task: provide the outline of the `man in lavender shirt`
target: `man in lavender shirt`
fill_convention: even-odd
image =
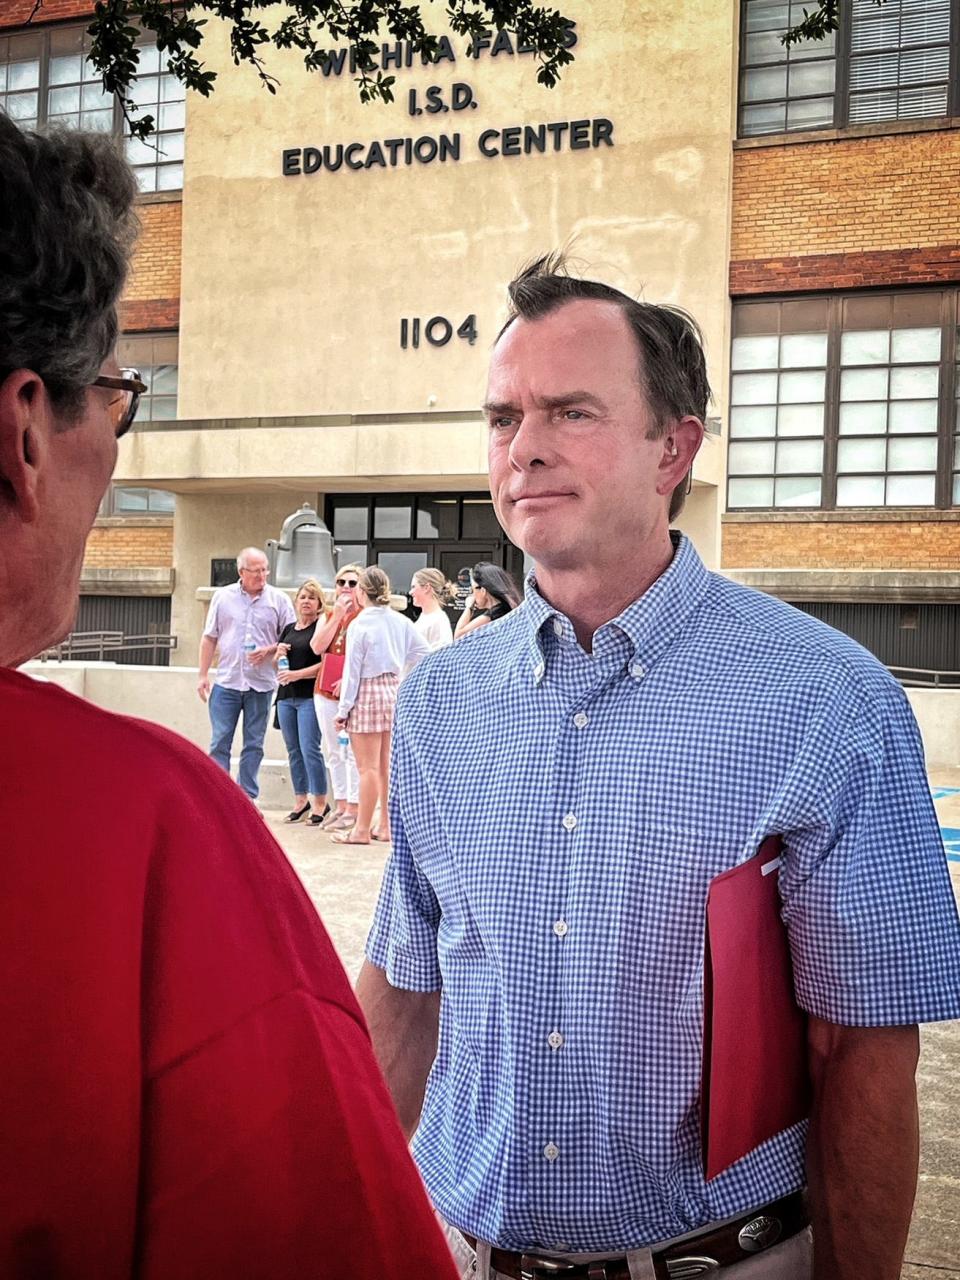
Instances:
[[[290,599],[280,590],[267,584],[269,570],[266,556],[259,548],[247,547],[236,557],[240,581],[214,591],[200,645],[198,695],[208,704],[213,733],[209,755],[229,773],[231,752],[238,720],[243,717],[243,739],[238,776],[239,785],[253,801],[259,793],[258,775],[272,698],[278,684],[272,660],[280,633],[296,618]],[[209,669],[219,645],[216,681],[211,688]]]

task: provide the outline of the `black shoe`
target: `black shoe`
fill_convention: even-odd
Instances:
[[[310,803],[308,800],[300,810],[295,810],[290,812],[283,821],[288,824],[297,823],[310,810]]]
[[[326,803],[324,810],[319,814],[315,813],[310,816],[310,825],[319,826],[331,812],[331,806]]]

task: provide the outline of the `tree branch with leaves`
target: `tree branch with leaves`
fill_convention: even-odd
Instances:
[[[308,71],[322,69],[333,49],[347,45],[361,101],[393,101],[394,77],[383,72],[377,61],[381,40],[409,42],[427,63],[437,60],[440,38],[425,28],[422,3],[405,5],[395,0],[184,0],[98,0],[88,32],[93,36],[88,58],[102,76],[104,88],[117,96],[132,136],[143,139],[155,132],[154,116],[140,113],[130,91],[138,73],[138,43],[152,35],[171,73],[189,89],[207,97],[214,91],[217,73],[207,68],[200,55],[209,19],[220,19],[228,25],[233,64],[251,66],[268,92],[275,93],[280,83],[267,69],[263,54],[269,49],[298,50]],[[574,56],[567,46],[570,22],[560,11],[537,6],[532,0],[449,0],[445,10],[446,24],[454,34],[468,38],[468,55],[475,42],[505,31],[533,53],[537,66],[536,81],[551,88]],[[35,12],[42,10],[43,0],[36,0]]]

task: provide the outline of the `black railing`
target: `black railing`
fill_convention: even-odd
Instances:
[[[951,689],[949,688],[960,688],[960,672],[931,670],[904,667],[891,666],[887,668],[903,687]]]
[[[38,656],[41,662],[73,660],[99,661],[116,660],[118,655],[132,653],[149,654],[153,665],[158,665],[160,656],[178,648],[176,635],[153,633],[142,635],[130,635],[117,631],[73,632],[60,643],[45,650]]]

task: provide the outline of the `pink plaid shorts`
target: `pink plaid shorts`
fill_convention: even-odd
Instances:
[[[387,673],[374,677],[361,679],[356,702],[350,712],[347,721],[348,732],[362,733],[385,732],[391,730],[399,680],[396,674]]]

